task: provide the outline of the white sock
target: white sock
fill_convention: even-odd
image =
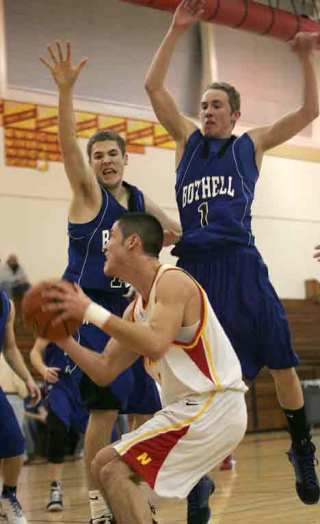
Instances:
[[[110,509],[104,499],[99,490],[90,490],[89,493],[90,510],[91,518],[93,519],[97,519],[101,517],[106,516],[112,515],[112,513]]]

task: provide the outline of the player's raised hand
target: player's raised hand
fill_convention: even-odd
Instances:
[[[320,48],[320,34],[318,33],[302,32],[298,32],[290,43],[291,49],[296,53],[301,56],[308,55],[313,51]]]
[[[320,245],[317,245],[315,248],[315,252],[313,256],[313,258],[314,258],[320,262]]]
[[[206,3],[205,0],[182,0],[178,6],[175,12],[172,23],[175,28],[187,29],[191,25],[200,20],[201,16],[204,12]]]
[[[73,86],[77,79],[81,70],[86,64],[88,59],[84,58],[76,65],[72,63],[71,50],[71,45],[69,41],[64,45],[58,41],[54,44],[48,45],[47,48],[49,55],[47,59],[40,57],[40,61],[49,69],[55,82],[59,89],[70,88]]]

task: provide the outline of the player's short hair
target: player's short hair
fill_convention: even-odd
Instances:
[[[158,257],[163,245],[163,238],[164,236],[162,227],[157,218],[150,214],[146,213],[132,212],[134,213],[127,213],[118,219],[117,223],[125,239],[135,233],[141,238],[143,249],[146,254],[156,258]]]
[[[123,156],[125,155],[126,151],[126,143],[124,139],[117,133],[111,130],[105,130],[103,131],[99,131],[92,135],[89,140],[87,144],[87,151],[89,162],[91,161],[91,157],[92,149],[94,143],[104,141],[113,141],[117,143]]]
[[[241,101],[240,97],[240,93],[235,89],[235,87],[228,83],[224,82],[213,82],[207,86],[206,91],[210,89],[215,89],[224,91],[227,94],[232,113],[236,111],[240,111]]]

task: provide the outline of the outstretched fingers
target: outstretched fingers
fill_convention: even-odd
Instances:
[[[40,57],[40,61],[52,72],[53,72],[53,68],[51,64],[45,59],[42,57]]]

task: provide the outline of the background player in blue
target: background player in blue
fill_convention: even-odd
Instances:
[[[69,261],[64,277],[79,284],[92,299],[121,316],[127,305],[124,295],[127,289],[125,284],[117,279],[106,278],[103,272],[104,258],[103,251],[109,237],[109,232],[114,222],[127,211],[148,211],[158,217],[167,233],[167,240],[176,239],[179,232],[179,225],[170,219],[147,197],[135,187],[123,182],[124,169],[128,159],[125,149],[125,142],[119,135],[111,131],[99,132],[90,138],[87,148],[90,167],[86,164],[76,137],[73,110],[73,86],[87,59],[82,60],[77,66],[71,63],[71,46],[67,43],[65,52],[58,42],[55,49],[48,47],[51,61],[40,59],[49,69],[59,90],[59,135],[65,168],[72,190],[72,199],[69,212]],[[97,452],[110,440],[112,427],[119,411],[127,412],[129,396],[134,389],[134,378],[133,373],[130,368],[123,373],[107,388],[99,388],[85,375],[80,385],[83,398],[90,412],[90,416],[85,438],[85,455],[91,512],[91,522],[95,524],[108,522],[113,517],[105,512],[103,499],[97,490],[91,474],[90,465]],[[80,330],[80,340],[82,344],[97,351],[102,351],[106,344],[107,336],[91,324],[84,324]],[[159,409],[160,403],[155,384],[144,372],[144,378],[151,393],[151,402],[144,408],[144,412],[150,414]]]
[[[7,517],[8,524],[28,524],[16,495],[18,478],[22,467],[25,442],[12,408],[9,403],[3,391],[0,386],[0,460],[2,462],[3,487],[0,502]],[[41,394],[25,364],[21,354],[16,344],[14,329],[14,322],[15,312],[13,303],[9,300],[8,296],[4,291],[0,291],[0,352],[2,351],[7,362],[13,370],[24,382],[29,393],[36,403],[40,400]],[[2,513],[0,506],[0,514]]]
[[[33,365],[47,383],[47,395],[45,400],[48,413],[47,417],[48,439],[47,453],[49,465],[48,475],[50,483],[50,497],[47,506],[47,511],[59,511],[63,510],[62,474],[65,455],[66,445],[71,428],[80,433],[85,433],[88,417],[88,413],[81,400],[79,388],[79,383],[83,374],[70,358],[65,354],[53,343],[41,338],[37,338],[31,351],[30,358]]]
[[[255,246],[251,228],[251,206],[264,152],[290,139],[319,115],[318,91],[313,61],[313,49],[318,45],[319,35],[298,33],[290,44],[300,63],[304,88],[302,106],[269,126],[254,129],[237,138],[232,135],[233,128],[240,116],[240,95],[233,86],[225,83],[214,83],[207,88],[202,97],[200,111],[201,130],[180,113],[172,97],[165,87],[164,82],[175,45],[186,29],[199,20],[205,5],[205,0],[184,0],[178,5],[169,30],[155,56],[146,78],[145,86],[158,119],[177,142],[176,162],[177,168],[176,195],[183,231],[182,239],[172,252],[180,258],[178,264],[192,274],[204,288],[218,317],[239,357],[245,377],[252,380],[263,366],[268,366],[273,377],[279,402],[287,418],[292,444],[288,456],[295,469],[297,494],[305,504],[318,503],[320,493],[318,480],[314,469],[315,451],[306,420],[301,386],[295,370],[298,360],[292,349],[285,312],[268,278],[267,268]]]

